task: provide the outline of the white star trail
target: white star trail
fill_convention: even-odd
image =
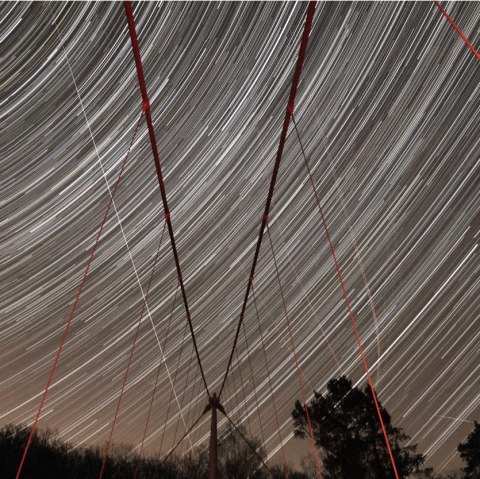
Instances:
[[[433,3],[359,3],[318,3],[295,105],[295,118],[321,200],[371,370],[381,402],[427,457],[427,465],[447,470],[459,464],[456,448],[480,417],[480,265],[478,260],[480,217],[480,63]],[[142,102],[122,3],[0,3],[0,9],[0,425],[32,422],[110,193],[140,113]],[[223,379],[245,291],[273,166],[305,18],[306,3],[237,2],[134,3],[138,35],[174,232],[200,356],[210,390],[217,392]],[[57,428],[61,436],[75,445],[103,443],[107,438],[164,219],[147,129],[142,122],[88,276],[38,426]],[[364,372],[297,138],[291,124],[273,198],[269,224],[307,397],[343,371],[357,384],[366,385]],[[140,446],[158,365],[162,365],[143,451],[158,454],[166,422],[161,454],[165,454],[201,414],[207,402],[188,333],[182,350],[186,318],[182,303],[177,299],[167,340],[167,326],[178,279],[168,240],[164,238],[149,295],[147,319],[143,319],[113,440]],[[297,463],[306,445],[292,437],[291,411],[300,394],[270,247],[264,241],[256,269],[255,289],[279,422],[288,460]],[[251,293],[244,321],[249,354],[242,329],[222,401],[230,417],[247,427],[248,434],[265,438],[265,448],[272,461],[281,461],[269,382]],[[442,4],[475,47],[480,48],[480,3],[446,2]],[[178,450],[207,444],[209,418],[205,416]]]

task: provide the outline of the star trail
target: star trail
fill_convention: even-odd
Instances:
[[[303,158],[300,137],[320,199],[379,400],[427,457],[427,465],[443,470],[459,465],[456,448],[480,417],[480,280],[478,254],[480,227],[480,61],[434,3],[361,3],[317,3],[295,105],[296,132],[290,124],[268,222],[293,338],[308,398],[335,376],[346,374],[363,387],[367,380]],[[10,423],[32,424],[96,236],[141,113],[142,102],[122,3],[4,3],[0,5],[0,426]],[[190,313],[208,389],[219,392],[232,347],[256,245],[301,38],[307,3],[246,3],[134,3],[136,25],[160,159]],[[196,361],[167,232],[158,248],[165,220],[146,123],[141,121],[81,294],[38,425],[57,429],[62,438],[77,445],[106,443],[120,393],[136,329],[141,324],[112,440],[149,454],[165,455],[187,433],[177,453],[208,444],[209,415],[195,423],[206,405],[205,387]],[[300,393],[272,250],[266,238],[260,251],[254,280],[221,401],[231,419],[262,440],[271,461],[282,461],[281,441],[288,460],[296,464],[307,445],[292,437],[291,411]],[[444,7],[477,52],[480,44],[480,4],[444,2]],[[222,416],[219,433],[229,425]]]

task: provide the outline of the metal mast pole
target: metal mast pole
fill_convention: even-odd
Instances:
[[[217,408],[221,407],[216,393],[215,392],[209,401],[211,409],[211,428],[209,450],[209,479],[217,479],[218,464],[217,433]]]

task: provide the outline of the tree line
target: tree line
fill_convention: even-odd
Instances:
[[[98,446],[76,447],[61,440],[53,430],[36,430],[22,473],[22,479],[98,479],[103,460],[104,449]],[[164,461],[154,457],[142,457],[132,452],[134,447],[126,445],[113,445],[102,477],[109,479],[208,479],[208,451],[200,449],[182,456],[173,455]],[[241,436],[246,436],[246,431],[240,427],[240,435],[235,429],[228,429],[220,436],[218,446],[218,479],[286,479],[284,468],[273,466],[266,470],[262,463],[266,458],[266,454],[259,441],[253,438],[248,438],[248,445]],[[30,427],[14,425],[8,425],[0,429],[0,479],[14,479],[30,432]],[[294,471],[288,471],[288,479],[307,479],[307,475]]]
[[[353,386],[347,378],[341,377],[330,381],[324,394],[316,392],[308,407],[315,442],[322,459],[322,474],[325,479],[388,479],[394,477],[391,461],[379,422],[372,394],[368,387],[363,390]],[[97,479],[103,460],[103,449],[97,446],[76,447],[61,440],[57,434],[48,429],[35,432],[21,479],[67,478],[72,479]],[[218,479],[313,479],[318,477],[313,460],[307,457],[302,460],[302,471],[294,471],[289,467],[269,466],[265,467],[266,453],[259,440],[247,436],[248,444],[244,440],[247,431],[229,428],[219,437],[218,450]],[[197,450],[182,456],[171,456],[165,461],[152,457],[135,455],[133,446],[115,445],[112,449],[103,477],[107,479],[206,479],[208,475],[208,454],[206,450]],[[425,458],[402,429],[393,425],[391,416],[379,402],[380,409],[400,478],[449,479],[480,479],[480,424],[475,421],[473,429],[464,442],[458,445],[458,451],[464,463],[464,468],[446,475],[438,475],[430,468],[424,468]],[[7,479],[14,478],[30,432],[28,426],[8,425],[0,429],[0,477]],[[296,437],[304,438],[310,435],[305,409],[298,400],[292,412],[294,433]]]

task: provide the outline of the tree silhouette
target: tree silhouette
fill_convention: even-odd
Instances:
[[[238,425],[237,430],[229,426],[219,438],[218,449],[218,479],[288,479],[307,479],[307,476],[300,472],[291,470],[287,464],[287,472],[284,467],[270,464],[267,470],[262,462],[266,462],[266,453],[264,449],[261,445],[261,441],[248,435],[244,427]]]
[[[468,436],[464,443],[459,444],[458,449],[461,457],[467,464],[463,471],[465,475],[465,479],[480,479],[480,424],[476,421],[474,421],[474,429]]]
[[[256,478],[265,477],[261,460],[265,460],[266,455],[264,449],[260,447],[260,441],[254,438],[248,437],[244,428],[240,425],[239,428],[244,437],[247,437],[250,447],[237,431],[229,426],[224,433],[220,436],[218,446],[218,475],[219,479],[241,479],[249,477],[253,479]]]
[[[364,391],[352,386],[352,382],[343,376],[337,379],[331,379],[327,385],[327,393],[323,395],[314,391],[314,397],[308,406],[316,445],[321,449],[323,456],[323,466],[326,479],[349,479],[353,478],[372,479],[382,479],[393,477],[392,467],[380,425],[371,391],[367,386]],[[400,477],[406,477],[419,473],[424,461],[423,455],[416,453],[416,445],[403,445],[409,438],[400,427],[393,427],[390,415],[379,403],[383,420],[389,437],[392,450]],[[296,401],[292,414],[294,423],[294,433],[296,437],[306,437],[309,433],[305,410],[300,402]]]

